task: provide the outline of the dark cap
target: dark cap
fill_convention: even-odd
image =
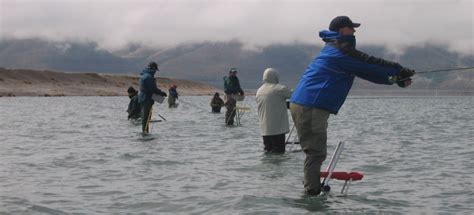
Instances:
[[[360,26],[362,24],[358,23],[353,23],[351,19],[349,17],[345,16],[336,16],[331,22],[329,26],[329,30],[332,31],[338,32],[340,28],[347,27],[351,27],[355,28]]]
[[[150,62],[148,65],[148,69],[159,71],[159,70],[158,66],[156,62]]]
[[[137,91],[131,86],[130,86],[127,91],[129,93],[137,93]]]
[[[230,68],[229,72],[237,72],[237,69],[235,68]]]

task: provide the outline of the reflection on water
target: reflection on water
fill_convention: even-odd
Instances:
[[[308,212],[362,214],[395,213],[467,213],[474,210],[473,179],[474,166],[473,119],[473,97],[371,99],[367,98],[348,99],[340,113],[330,118],[328,152],[332,153],[338,141],[345,140],[346,146],[336,169],[343,171],[359,171],[365,174],[363,181],[353,182],[347,196],[337,194],[343,183],[332,180],[333,193],[325,196],[304,197],[302,181],[304,154],[300,152],[288,152],[282,155],[264,153],[262,139],[258,132],[255,98],[248,97],[241,106],[251,107],[242,119],[242,127],[224,127],[224,114],[210,114],[209,97],[180,97],[181,105],[174,110],[155,104],[153,120],[159,120],[158,113],[168,120],[151,124],[151,135],[142,137],[140,124],[127,121],[125,111],[129,100],[125,97],[80,97],[24,98],[0,98],[0,213],[40,213],[55,214],[78,213],[90,214],[101,213],[215,213],[219,214],[246,213],[272,213],[287,214]]]

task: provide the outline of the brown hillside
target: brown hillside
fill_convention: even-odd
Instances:
[[[24,70],[13,70],[0,68],[0,96],[124,96],[128,87],[132,86],[138,89],[138,77],[122,75],[117,75],[94,73],[67,73],[48,71]],[[164,78],[158,77],[157,80],[158,87],[166,92],[169,87],[175,83],[178,87],[178,92],[182,95],[210,95],[220,90],[206,84],[198,82],[186,80]]]

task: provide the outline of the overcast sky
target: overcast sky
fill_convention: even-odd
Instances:
[[[110,49],[119,48],[130,42],[138,42],[153,46],[169,46],[185,42],[241,40],[250,46],[274,43],[286,43],[296,41],[323,44],[318,37],[319,30],[327,29],[332,18],[339,15],[347,15],[354,21],[362,24],[356,33],[358,44],[372,44],[385,45],[395,52],[402,50],[408,45],[421,45],[428,42],[446,45],[452,50],[467,54],[473,54],[474,46],[474,0],[324,0],[206,0],[96,0],[0,0],[0,39],[9,38],[26,38],[37,37],[60,41],[70,40],[95,41],[103,48]]]

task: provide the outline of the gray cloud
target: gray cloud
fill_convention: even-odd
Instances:
[[[472,55],[474,48],[474,33],[473,0],[366,0],[362,1],[340,0],[327,1],[307,0],[191,0],[160,0],[156,1],[136,0],[123,1],[113,0],[96,1],[92,0],[0,0],[0,39],[9,38],[25,38],[38,37],[58,41],[70,40],[95,41],[103,48],[115,49],[132,42],[146,44],[152,46],[169,46],[188,42],[241,40],[250,46],[298,41],[322,44],[317,36],[319,30],[326,29],[331,19],[338,15],[348,15],[355,21],[363,23],[356,33],[359,44],[374,44],[387,46],[394,52],[402,52],[405,46],[429,43],[443,44],[455,51]]]

